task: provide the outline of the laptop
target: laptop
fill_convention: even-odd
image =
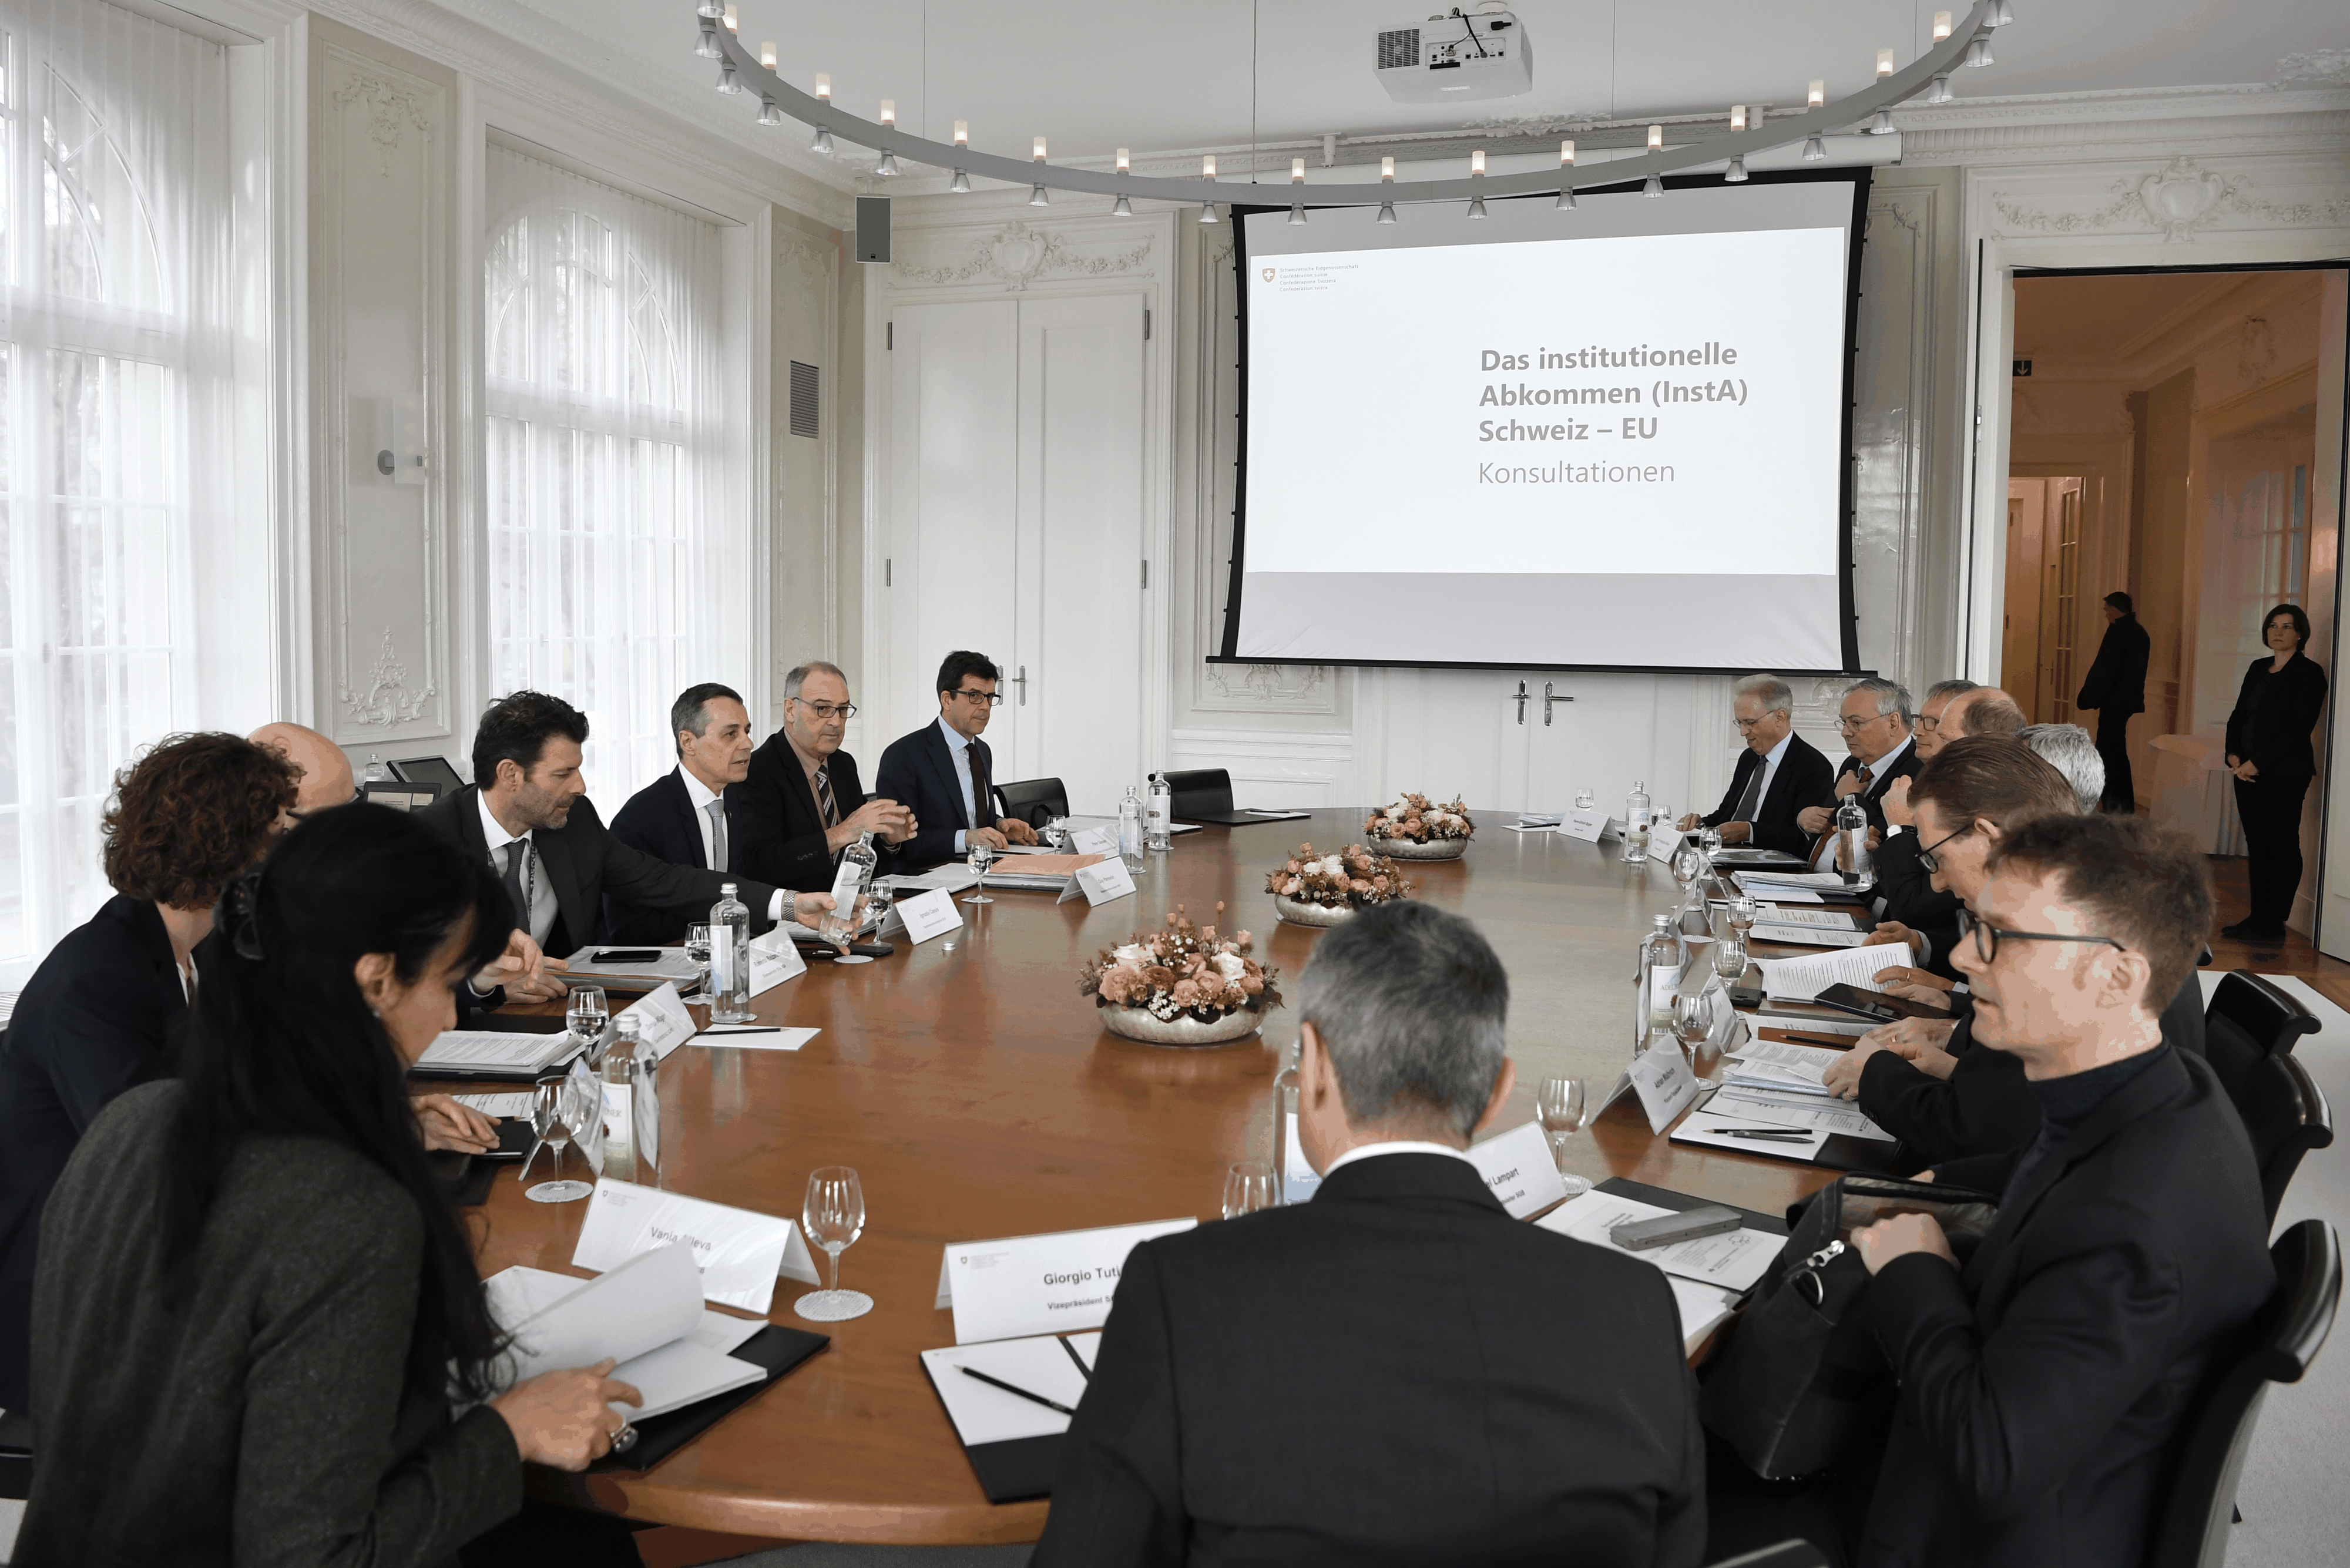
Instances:
[[[442,757],[435,755],[391,762],[389,766],[395,778],[407,783],[434,784],[442,796],[452,794],[463,787],[464,783],[452,764]]]

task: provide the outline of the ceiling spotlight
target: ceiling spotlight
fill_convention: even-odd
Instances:
[[[1954,96],[1950,86],[1950,76],[1946,73],[1935,75],[1925,101],[1930,105],[1947,104],[1952,100]]]
[[[810,146],[810,151],[830,157],[836,151],[832,136],[828,129],[819,126],[815,131]]]
[[[1731,158],[1724,178],[1727,183],[1746,182],[1749,177],[1742,155]]]
[[[1305,208],[1301,202],[1293,204],[1286,222],[1290,225],[1305,225],[1307,222]]]
[[[1896,130],[1889,109],[1881,109],[1876,111],[1867,129],[1869,134],[1881,135],[1893,133]]]
[[[1203,225],[1213,225],[1220,222],[1214,202],[1202,203],[1198,222]]]
[[[1217,177],[1216,157],[1212,154],[1203,155],[1201,161],[1201,179],[1213,182]]]
[[[1881,79],[1893,74],[1896,68],[1894,49],[1889,48],[1882,48],[1877,51],[1876,68],[1877,77]]]
[[[706,19],[702,22],[695,53],[698,57],[715,59],[723,57],[723,53],[716,40],[716,26],[714,22]]]
[[[1729,125],[1731,130],[1734,132],[1742,132],[1749,129],[1748,117],[1748,106],[1741,104],[1731,106],[1730,113]]]
[[[1116,198],[1111,213],[1112,216],[1129,217],[1134,215],[1128,195],[1122,192]]]
[[[1036,183],[1032,186],[1032,194],[1027,204],[1033,207],[1043,207],[1050,204],[1050,200],[1045,186],[1041,183]]]
[[[954,170],[948,190],[952,193],[969,193],[971,190],[970,181],[966,171],[959,168]]]
[[[1488,216],[1483,198],[1480,195],[1471,197],[1466,215],[1471,220],[1482,220]]]
[[[1115,161],[1116,171],[1124,174],[1130,172],[1130,153],[1128,148],[1119,148],[1116,150]]]
[[[1991,52],[1990,40],[1987,35],[1978,34],[1968,45],[1964,64],[1972,67],[1986,67],[1995,63]]]
[[[1292,158],[1290,182],[1295,184],[1302,184],[1305,181],[1305,160],[1301,158]]]
[[[885,150],[879,155],[874,171],[879,177],[896,177],[900,171],[893,152]]]
[[[831,98],[831,85],[828,73],[817,73],[815,79],[814,95],[820,101],[829,102]]]
[[[757,119],[759,125],[768,127],[778,127],[785,124],[785,117],[772,99],[764,96]]]
[[[2009,25],[2014,20],[2009,0],[1994,0],[1987,23],[1988,26],[1996,27]]]
[[[739,94],[744,90],[737,78],[732,59],[725,59],[721,62],[719,77],[715,85],[718,91],[726,94]]]
[[[1934,12],[1932,26],[1932,39],[1936,44],[1944,41],[1950,36],[1952,29],[1952,13],[1947,10]]]
[[[725,0],[722,12],[722,16],[724,26],[730,33],[739,31],[739,19],[737,6],[733,0]]]
[[[1651,173],[1645,182],[1642,192],[1643,196],[1648,198],[1659,198],[1665,192],[1659,174]]]
[[[1807,107],[1816,109],[1825,106],[1825,80],[1814,78],[1808,83],[1807,95]]]
[[[1391,224],[1398,222],[1392,201],[1381,202],[1375,222],[1383,224]]]
[[[723,0],[701,0],[697,9],[698,17],[714,22],[722,18],[724,13]]]
[[[760,47],[761,63],[764,67],[771,71],[776,67],[778,61],[777,46],[773,40],[762,41]]]
[[[1819,134],[1815,133],[1807,138],[1801,155],[1805,161],[1824,161],[1826,156],[1824,141]]]
[[[1033,161],[1040,162],[1047,161],[1046,138],[1042,136],[1033,138]]]
[[[1575,192],[1570,185],[1560,189],[1555,206],[1555,211],[1568,212],[1575,211],[1576,207]]]

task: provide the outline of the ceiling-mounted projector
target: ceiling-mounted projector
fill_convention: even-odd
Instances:
[[[1411,103],[1503,98],[1528,92],[1532,85],[1532,49],[1523,26],[1500,0],[1487,0],[1469,13],[1457,8],[1418,24],[1382,29],[1376,35],[1375,74],[1393,99]]]

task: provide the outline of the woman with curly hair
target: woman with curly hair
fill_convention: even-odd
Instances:
[[[29,1314],[41,1210],[59,1173],[90,1120],[123,1090],[169,1072],[168,1043],[185,1012],[194,977],[192,950],[210,929],[213,908],[229,880],[264,855],[297,801],[298,775],[282,754],[224,732],[169,736],[118,777],[115,800],[103,819],[105,873],[117,894],[54,948],[25,988],[0,1045],[0,1409],[27,1406]]]

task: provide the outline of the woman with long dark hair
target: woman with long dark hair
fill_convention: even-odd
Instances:
[[[2263,621],[2263,640],[2272,652],[2250,665],[2226,726],[2226,761],[2231,772],[2247,846],[2251,907],[2248,918],[2221,930],[2230,940],[2282,941],[2303,872],[2301,835],[2303,799],[2316,771],[2311,733],[2324,711],[2327,680],[2322,669],[2303,652],[2311,632],[2307,616],[2297,605],[2281,604]]]
[[[606,1450],[636,1392],[595,1367],[549,1373],[497,1395],[501,1335],[488,1314],[464,1229],[435,1180],[404,1086],[404,1070],[454,1018],[453,987],[503,950],[511,907],[487,869],[403,813],[356,804],[304,821],[256,867],[231,882],[203,946],[178,1080],[126,1092],[91,1125],[52,1194],[46,1216],[33,1313],[36,1472],[15,1559],[17,1564],[255,1563],[437,1564],[522,1507],[522,1460],[577,1470]]]

